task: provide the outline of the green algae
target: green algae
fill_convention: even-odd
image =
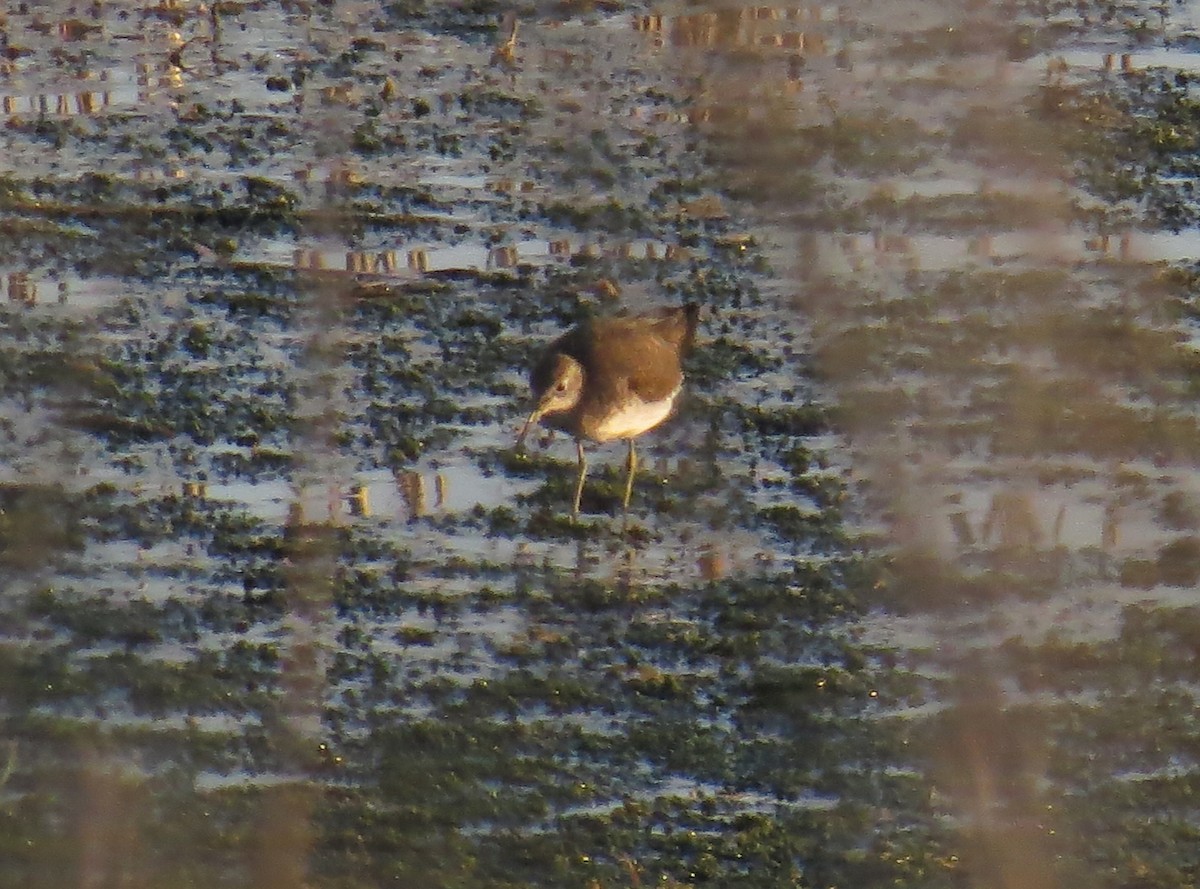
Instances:
[[[966,885],[987,879],[962,861],[970,844],[935,800],[925,731],[879,718],[879,699],[917,707],[945,691],[938,682],[894,669],[894,653],[868,660],[846,630],[871,605],[943,612],[1048,598],[1064,571],[1055,554],[998,554],[966,580],[917,550],[877,567],[850,554],[839,516],[843,487],[803,443],[862,417],[907,416],[915,401],[897,385],[831,408],[812,404],[800,346],[764,344],[761,244],[728,222],[681,219],[672,204],[714,178],[679,156],[693,137],[642,137],[633,152],[662,167],[641,195],[472,207],[490,224],[660,239],[695,250],[684,266],[598,255],[549,270],[454,272],[409,284],[336,283],[334,362],[348,374],[331,385],[330,449],[354,471],[424,470],[465,446],[468,463],[533,488],[513,499],[420,519],[399,513],[298,522],[221,497],[154,493],[156,459],[193,484],[291,482],[310,470],[315,451],[300,404],[323,387],[297,370],[322,276],[241,259],[224,268],[178,269],[200,244],[235,254],[255,239],[336,230],[451,243],[464,235],[437,214],[453,207],[424,188],[347,183],[336,207],[313,207],[301,188],[243,171],[313,135],[212,102],[192,110],[148,149],[210,152],[239,173],[225,188],[134,184],[112,175],[14,183],[5,193],[30,219],[96,228],[71,249],[72,261],[139,279],[186,281],[179,308],[132,300],[100,322],[100,342],[65,341],[6,356],[5,391],[36,400],[66,391],[75,402],[71,428],[104,445],[120,473],[79,497],[55,485],[6,488],[3,559],[26,570],[76,565],[15,603],[16,644],[4,646],[4,706],[21,762],[3,808],[4,880],[37,887],[77,883],[80,798],[101,815],[121,812],[114,883],[266,885],[270,816],[293,810],[306,820],[307,840],[280,842],[317,885],[742,885]],[[591,310],[584,288],[607,275],[719,308],[729,323],[695,355],[675,441],[646,448],[698,464],[647,469],[636,482],[631,530],[616,518],[624,474],[617,460],[594,468],[582,520],[567,515],[574,467],[569,451],[511,455],[506,445],[525,404],[522,365],[547,337]],[[1190,679],[1191,623],[1177,610],[1125,613],[1120,645],[1047,644],[1037,651],[1003,651],[1028,691],[1069,693],[1128,676],[1112,706],[1012,712],[1059,733],[1051,777],[1080,792],[1074,835],[1127,837],[1081,858],[1073,844],[1057,847],[1066,859],[1141,877],[1179,886],[1188,876],[1187,778],[1099,779],[1081,752],[1098,740],[1113,768],[1158,764],[1191,735],[1167,684]],[[557,158],[540,187],[638,184],[616,139],[592,136],[526,147],[524,130],[554,106],[500,79],[451,93],[462,119],[511,128],[478,141],[429,97],[404,97],[402,122],[382,123],[366,105],[346,133],[358,159],[422,149],[444,159]],[[822,162],[855,174],[901,173],[927,162],[941,137],[908,119],[840,113],[830,125],[749,134],[750,158],[787,159],[789,172],[730,179],[733,192],[784,196],[806,220],[835,219],[843,209],[810,168]],[[1194,422],[1132,408],[1097,437],[1086,386],[1045,390],[1010,372],[973,400],[959,430],[968,441],[989,409],[1019,400],[1085,452],[1111,458],[1141,452],[1157,426],[1183,454],[1193,450]],[[951,339],[974,356],[996,341],[985,312],[1022,313],[1064,288],[1063,271],[914,276],[913,285],[976,313],[953,332],[923,316],[922,347]],[[746,529],[804,555],[786,567],[739,564],[731,575],[707,581],[609,575],[607,560],[685,547],[675,528],[685,519],[704,533]],[[1163,337],[1116,316],[1094,319],[1098,335],[1131,347],[1093,352],[1072,343],[1061,317],[1030,324],[1079,373],[1135,376]],[[1023,221],[1021,206],[998,199],[884,202],[853,210],[854,218],[940,227]],[[822,362],[954,374],[953,357],[889,350],[891,330],[863,328],[826,342]],[[497,6],[392,3],[389,23],[490,39]],[[378,89],[375,39],[293,67],[289,81],[352,75]],[[305,711],[290,691],[313,656],[297,625],[329,628],[328,664]],[[1183,527],[1177,540],[1139,565],[1155,579],[1189,580],[1196,546]],[[484,556],[420,550],[420,537],[532,545],[529,565],[502,549]],[[85,141],[81,127],[51,121],[13,125],[12,137],[68,149]],[[970,51],[972,37],[937,30],[906,49],[922,56]],[[998,35],[1016,57],[1050,45],[1051,34],[1022,25]],[[315,551],[330,558],[316,609],[295,572]],[[969,115],[950,140],[965,152],[984,152],[983,115]],[[566,542],[598,554],[599,570],[573,568],[550,547]],[[1166,157],[1188,146],[1161,125],[1138,135]],[[128,543],[136,553],[113,574],[99,570],[103,545]],[[1000,454],[1035,453],[1038,441],[1016,434],[995,439]],[[138,120],[113,119],[111,138],[143,138]],[[25,232],[20,247],[59,243],[58,229]],[[297,710],[316,715],[311,738],[287,728]],[[84,353],[72,382],[58,372],[66,353]],[[161,725],[121,725],[107,714],[164,718]],[[778,479],[739,490],[763,466]],[[1041,113],[1068,115],[1063,100],[1046,98]],[[206,732],[205,716],[245,721]],[[1114,171],[1114,196],[1138,176]],[[1051,411],[1064,397],[1078,406],[1074,417]],[[9,337],[37,339],[27,330],[13,317]],[[900,308],[880,306],[881,317],[902,324]],[[677,114],[683,103],[664,92],[661,106]]]

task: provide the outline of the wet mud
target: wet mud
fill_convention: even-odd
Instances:
[[[532,3],[513,17],[497,4],[22,4],[1,12],[0,302],[0,882],[16,885],[442,886],[833,885],[953,886],[1186,885],[1195,875],[1194,747],[1200,504],[1195,411],[1194,46],[1200,23],[1186,6],[909,3],[779,7],[723,4]],[[575,448],[560,436],[512,448],[529,405],[526,370],[544,342],[585,316],[690,301],[706,309],[678,416],[638,441],[643,464],[625,517],[623,446],[593,448],[580,518],[571,517]]]

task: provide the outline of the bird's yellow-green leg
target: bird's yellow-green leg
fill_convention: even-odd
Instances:
[[[634,441],[631,437],[628,441],[629,448],[627,465],[628,470],[623,502],[623,511],[627,511],[631,496],[634,476],[637,468],[637,462]]]
[[[582,442],[577,439],[578,475],[573,506],[573,515],[579,515],[582,494],[587,468],[587,463]]]

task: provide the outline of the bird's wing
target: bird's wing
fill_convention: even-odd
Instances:
[[[606,387],[597,387],[597,397],[605,397],[631,395],[647,403],[671,397],[682,383],[682,373],[677,348],[653,331],[626,328],[614,330],[603,348],[594,348],[591,357],[593,371],[599,379],[608,382]]]

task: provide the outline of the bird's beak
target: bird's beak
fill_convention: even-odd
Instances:
[[[526,436],[531,427],[540,419],[544,412],[540,403],[531,413],[522,428],[515,445],[518,450],[523,447]]]

